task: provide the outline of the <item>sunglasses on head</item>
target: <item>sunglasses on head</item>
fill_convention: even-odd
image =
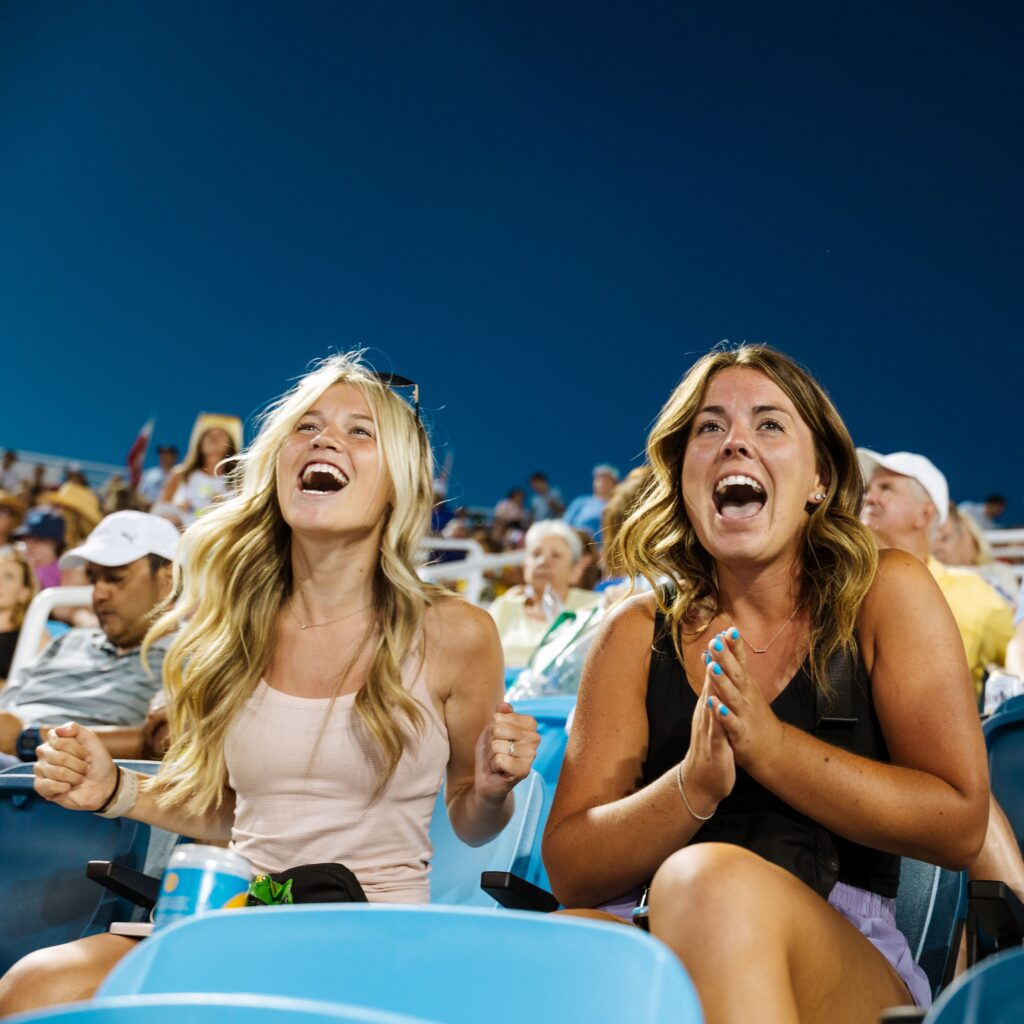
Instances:
[[[370,376],[378,382],[390,388],[395,389],[412,388],[412,402],[417,421],[420,422],[419,407],[419,387],[417,383],[405,377],[398,374],[374,371],[368,371]]]

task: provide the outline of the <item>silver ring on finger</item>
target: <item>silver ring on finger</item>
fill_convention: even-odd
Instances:
[[[514,740],[510,740],[509,743],[508,756],[515,756],[515,750],[516,744]]]

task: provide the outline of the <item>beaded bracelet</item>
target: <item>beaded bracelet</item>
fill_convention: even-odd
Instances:
[[[681,761],[678,766],[677,773],[677,783],[679,791],[685,806],[690,815],[695,819],[699,821],[709,821],[714,815],[715,809],[708,816],[703,816],[694,811],[687,798],[684,789],[682,772],[683,762]]]

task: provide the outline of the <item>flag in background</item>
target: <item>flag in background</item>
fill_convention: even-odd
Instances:
[[[126,466],[128,470],[130,486],[135,489],[139,484],[141,478],[144,461],[149,441],[152,434],[156,418],[150,418],[141,429],[131,446],[126,458]]]

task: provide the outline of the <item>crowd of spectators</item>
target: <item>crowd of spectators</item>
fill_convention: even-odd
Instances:
[[[112,754],[161,757],[166,737],[166,715],[160,683],[161,644],[152,651],[148,672],[140,664],[139,646],[156,610],[171,590],[171,567],[179,534],[214,503],[230,495],[230,461],[243,447],[241,423],[233,417],[202,414],[196,421],[184,459],[172,443],[156,447],[158,464],[133,481],[117,473],[95,489],[78,466],[68,465],[58,486],[47,480],[45,467],[23,465],[13,450],[4,452],[0,483],[0,767],[31,756],[43,730],[69,717],[98,729]],[[593,466],[591,491],[566,502],[544,472],[532,473],[525,487],[513,486],[488,514],[449,502],[445,480],[436,481],[433,536],[452,540],[473,539],[488,554],[522,553],[491,571],[485,598],[501,639],[513,698],[546,694],[545,679],[561,663],[573,676],[561,692],[576,692],[582,660],[603,616],[628,590],[650,587],[650,580],[625,578],[607,544],[640,502],[652,475],[645,465],[622,478],[614,465]],[[862,518],[882,547],[901,549],[926,563],[953,612],[980,697],[986,676],[1003,668],[1024,669],[1024,591],[1012,566],[997,559],[985,536],[1006,513],[1006,501],[996,494],[980,503],[951,502],[946,477],[925,457],[904,452],[885,455],[859,448],[861,470],[867,486]],[[40,590],[80,582],[94,585],[92,608],[58,608],[34,661],[9,680],[8,674],[28,605]],[[983,866],[1024,894],[1024,869],[1019,859]],[[997,804],[989,820],[1008,828]]]

